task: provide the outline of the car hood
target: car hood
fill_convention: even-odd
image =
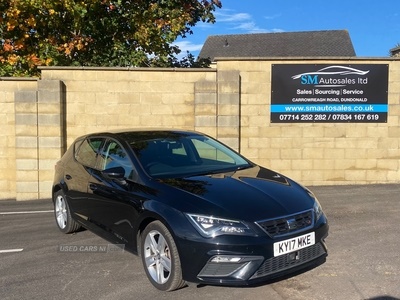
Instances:
[[[163,179],[162,182],[173,188],[185,192],[180,198],[190,202],[187,207],[194,211],[185,211],[189,213],[200,213],[219,217],[232,218],[250,221],[254,221],[272,218],[297,213],[300,211],[304,211],[313,207],[314,201],[308,192],[300,185],[286,177],[271,170],[257,166],[246,169],[233,172],[198,176],[189,177],[177,179]]]

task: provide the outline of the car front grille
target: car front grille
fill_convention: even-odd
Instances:
[[[266,276],[286,270],[291,268],[308,262],[327,254],[325,247],[320,243],[311,246],[294,252],[279,256],[271,258],[266,260],[255,273],[250,279],[253,279]]]
[[[313,210],[310,210],[297,214],[283,217],[275,219],[264,220],[262,221],[256,222],[262,229],[272,237],[280,236],[300,231],[305,230],[313,225]]]

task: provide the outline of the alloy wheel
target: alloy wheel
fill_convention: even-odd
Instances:
[[[67,210],[65,200],[63,196],[62,195],[58,195],[55,201],[55,211],[56,219],[57,223],[60,228],[60,229],[64,229],[67,225],[68,216],[67,215]]]
[[[144,253],[145,263],[149,274],[155,282],[159,284],[163,284],[167,282],[171,274],[171,259],[170,248],[165,238],[160,232],[154,230],[149,232],[145,239],[144,246]]]

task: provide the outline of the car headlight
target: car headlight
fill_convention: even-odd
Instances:
[[[245,235],[256,236],[255,232],[246,225],[240,221],[218,218],[211,216],[192,214],[186,214],[190,221],[201,235],[205,237],[214,237],[220,235]]]
[[[315,221],[318,221],[320,217],[321,217],[323,213],[322,208],[318,200],[316,199],[318,198],[314,198],[314,201],[315,199],[313,210],[314,208]]]
[[[309,195],[310,197],[314,199],[314,203],[313,207],[315,219],[315,222],[317,222],[321,216],[322,216],[323,212],[322,208],[317,198],[312,191],[305,187],[303,187]]]

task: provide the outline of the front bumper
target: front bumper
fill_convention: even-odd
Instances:
[[[197,277],[200,281],[206,283],[234,285],[247,285],[253,283],[286,275],[309,267],[316,266],[324,262],[327,255],[326,244],[322,241],[314,245],[288,254],[276,257],[266,258],[259,256],[242,257],[240,262],[228,262],[225,258],[229,257],[223,255],[222,259],[218,259],[219,256],[215,256],[208,261]],[[239,256],[229,256],[234,259]]]
[[[324,239],[328,236],[328,224],[325,222],[321,222],[318,227],[313,229],[316,235],[315,244],[311,246],[286,254],[274,257],[273,252],[273,244],[276,240],[264,239],[256,241],[253,239],[236,239],[236,242],[228,243],[229,237],[225,241],[214,244],[197,244],[188,257],[188,248],[181,253],[182,267],[184,279],[190,282],[194,282],[206,284],[225,285],[237,286],[254,284],[260,282],[269,280],[291,274],[317,266],[325,262],[328,252]]]

